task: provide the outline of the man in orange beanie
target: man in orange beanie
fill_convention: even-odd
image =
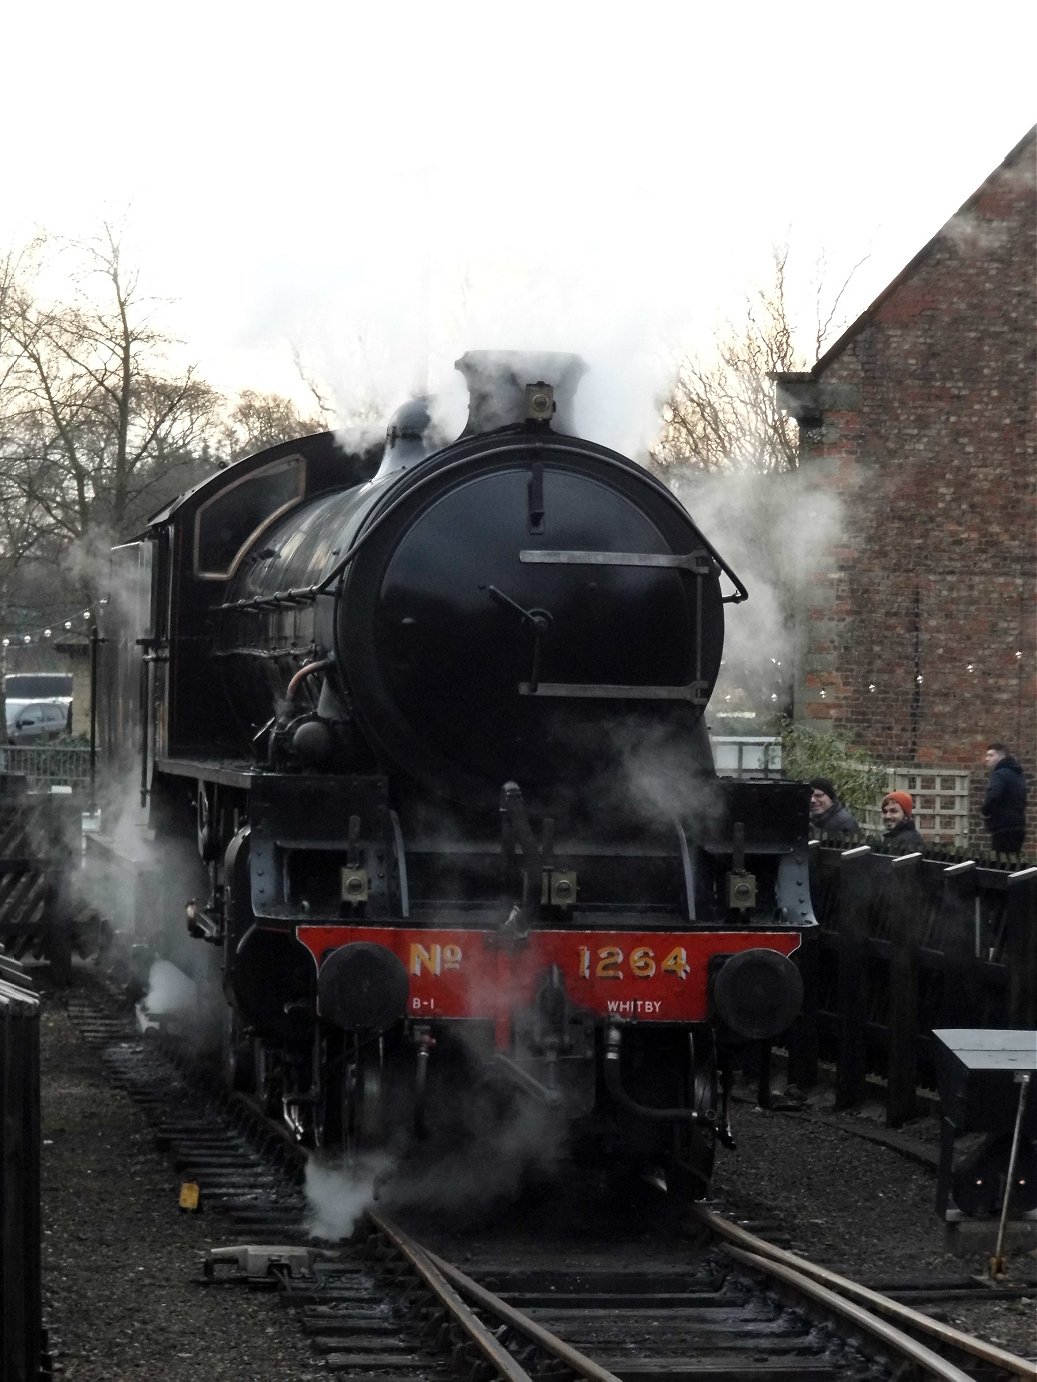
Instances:
[[[881,808],[885,832],[882,843],[883,851],[899,855],[921,851],[924,847],[924,842],[913,821],[913,798],[908,792],[898,790],[889,793],[882,799]]]

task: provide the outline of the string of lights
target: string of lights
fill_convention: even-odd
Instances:
[[[722,695],[722,699],[725,704],[730,704],[736,697],[738,693],[727,692]],[[876,694],[880,688],[875,681],[868,681],[867,690],[869,694]],[[772,657],[768,660],[773,666],[777,675],[782,666],[782,660]],[[965,671],[971,675],[975,675],[978,666],[973,662],[966,662]],[[912,678],[919,687],[925,685],[925,673],[919,673]],[[1013,655],[1017,664],[1021,664],[1024,656],[1022,649],[1016,649]],[[817,693],[820,700],[827,700],[829,694],[827,688],[821,687]],[[777,702],[780,698],[778,692],[771,692],[768,699],[772,702]],[[721,668],[727,666],[727,659],[722,659]],[[765,687],[762,694],[766,697],[767,693]],[[846,687],[843,689],[848,690],[853,688]],[[747,667],[747,673],[752,671]]]
[[[0,636],[0,648],[11,651],[20,648],[45,646],[66,633],[96,623],[99,608],[107,603],[107,599],[101,599],[98,608],[91,607],[64,618],[53,621],[50,625],[26,631],[14,632]]]

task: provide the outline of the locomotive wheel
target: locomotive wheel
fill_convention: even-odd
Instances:
[[[702,1199],[708,1194],[714,1166],[716,1137],[717,1081],[715,1049],[711,1034],[700,1035],[697,1041],[689,1032],[687,1063],[684,1079],[688,1105],[700,1114],[703,1121],[695,1124],[677,1125],[674,1129],[672,1150],[665,1167],[667,1192],[679,1206]]]
[[[344,1149],[348,1164],[355,1165],[368,1155],[384,1146],[386,1121],[384,1108],[387,1083],[384,1061],[384,1039],[379,1037],[376,1044],[364,1046],[354,1039],[352,1058],[347,1061],[343,1108]]]
[[[698,1122],[648,1121],[627,1115],[620,1125],[629,1166],[641,1174],[662,1174],[669,1198],[680,1207],[707,1195],[714,1163],[717,1092],[715,1052],[712,1034],[704,1026],[693,1030],[673,1027],[632,1032],[623,1043],[622,1069],[625,1085],[645,1106],[663,1109],[692,1109],[700,1116]]]
[[[353,1034],[335,1033],[325,1041],[324,1084],[319,1116],[314,1131],[317,1145],[342,1152],[348,1165],[357,1166],[368,1156],[385,1146],[388,1123],[385,1106],[388,1086],[384,1037],[362,1040]]]
[[[223,1069],[225,1082],[230,1089],[237,1091],[249,1091],[255,1089],[256,1062],[253,1042],[239,1016],[232,1008],[227,1008],[223,1036]]]

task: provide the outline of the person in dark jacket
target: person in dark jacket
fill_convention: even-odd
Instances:
[[[1009,854],[1021,851],[1025,835],[1025,812],[1027,796],[1027,786],[1021,766],[1002,741],[994,741],[989,744],[985,754],[985,763],[990,772],[986,793],[981,809],[991,835],[991,845],[995,852]]]
[[[811,834],[813,838],[849,834],[856,835],[861,831],[858,823],[847,807],[839,802],[833,782],[826,778],[818,777],[810,781],[812,792],[809,808]]]
[[[884,827],[881,849],[891,854],[900,855],[917,852],[924,849],[924,842],[913,821],[913,797],[907,792],[898,790],[889,793],[882,799],[881,810]]]

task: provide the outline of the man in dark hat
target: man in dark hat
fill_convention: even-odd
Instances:
[[[987,789],[981,810],[991,835],[991,846],[996,853],[1013,854],[1021,851],[1025,835],[1025,814],[1027,795],[1027,785],[1021,766],[1002,741],[992,741],[985,752],[985,762],[990,774]]]
[[[809,808],[811,832],[813,838],[860,833],[859,824],[847,807],[839,802],[834,784],[829,778],[817,777],[810,781],[812,792]]]

